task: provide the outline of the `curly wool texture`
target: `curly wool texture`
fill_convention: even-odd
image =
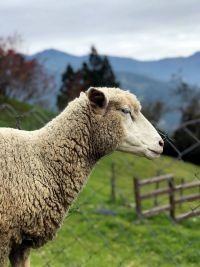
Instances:
[[[109,100],[109,104],[107,108],[107,113],[102,116],[93,112],[90,103],[86,94],[84,93],[78,98],[71,102],[63,112],[44,127],[39,130],[29,132],[15,129],[5,128],[0,129],[0,240],[0,266],[4,266],[10,254],[14,253],[17,247],[25,249],[36,248],[41,246],[54,237],[57,230],[60,226],[72,202],[77,196],[86,181],[89,174],[95,163],[103,156],[115,150],[120,142],[123,135],[123,131],[120,125],[120,117],[116,117],[115,113],[112,113],[112,108],[128,98],[134,103],[138,102],[128,92],[124,92],[119,89],[113,89],[101,88]]]

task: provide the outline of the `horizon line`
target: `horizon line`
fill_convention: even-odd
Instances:
[[[128,59],[145,62],[150,61],[157,61],[170,59],[181,58],[187,58],[195,55],[199,53],[200,53],[200,51],[195,51],[192,53],[187,54],[189,55],[185,55],[169,56],[162,57],[147,59],[142,59],[135,57],[112,54],[109,54],[99,53],[99,55],[104,56],[110,57],[114,57]],[[49,47],[51,48],[47,48],[39,50],[35,52],[27,53],[23,53],[29,56],[33,56],[44,52],[47,51],[54,51],[62,53],[70,56],[79,57],[84,57],[89,55],[89,51],[87,54],[76,54],[70,53],[61,49],[57,48]],[[98,52],[98,49],[97,50]]]

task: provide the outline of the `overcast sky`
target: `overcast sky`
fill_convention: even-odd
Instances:
[[[0,36],[10,35],[16,32],[22,35],[25,42],[23,46],[24,51],[30,53],[37,52],[44,49],[51,48],[59,49],[69,53],[80,55],[85,54],[89,51],[89,47],[93,44],[96,46],[100,53],[122,56],[126,56],[141,59],[155,59],[164,57],[181,56],[186,56],[200,50],[200,0],[194,0],[118,0],[32,0],[0,0]]]

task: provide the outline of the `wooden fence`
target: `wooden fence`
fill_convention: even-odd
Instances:
[[[200,199],[200,181],[198,181],[187,183],[182,179],[181,184],[177,185],[174,184],[174,179],[172,174],[163,175],[143,180],[136,178],[133,179],[135,198],[136,207],[136,211],[138,218],[149,217],[160,213],[164,211],[169,211],[170,216],[173,220],[178,221],[188,218],[200,215],[200,209],[195,209],[183,214],[176,215],[176,207],[177,205],[181,206],[183,202],[194,201]],[[151,198],[154,198],[154,207],[150,209],[146,210],[142,210],[142,200]],[[141,192],[141,188],[146,185],[150,185],[151,184],[155,184],[156,190],[142,194]],[[158,205],[157,197],[161,195],[168,195],[168,204],[164,205]],[[191,188],[197,188],[198,193],[183,196],[184,189],[188,189]],[[160,182],[166,182],[166,186],[161,188],[160,187]],[[175,197],[179,191],[179,198]]]

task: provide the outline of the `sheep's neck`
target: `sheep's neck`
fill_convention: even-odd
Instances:
[[[87,115],[87,113],[81,112],[81,114],[63,113],[50,123],[47,128],[49,136],[47,143],[48,150],[44,152],[44,156],[47,160],[48,170],[52,175],[53,183],[56,187],[57,192],[55,193],[66,210],[71,204],[81,190],[87,179],[92,169],[99,157],[95,152],[90,138],[90,119]]]

